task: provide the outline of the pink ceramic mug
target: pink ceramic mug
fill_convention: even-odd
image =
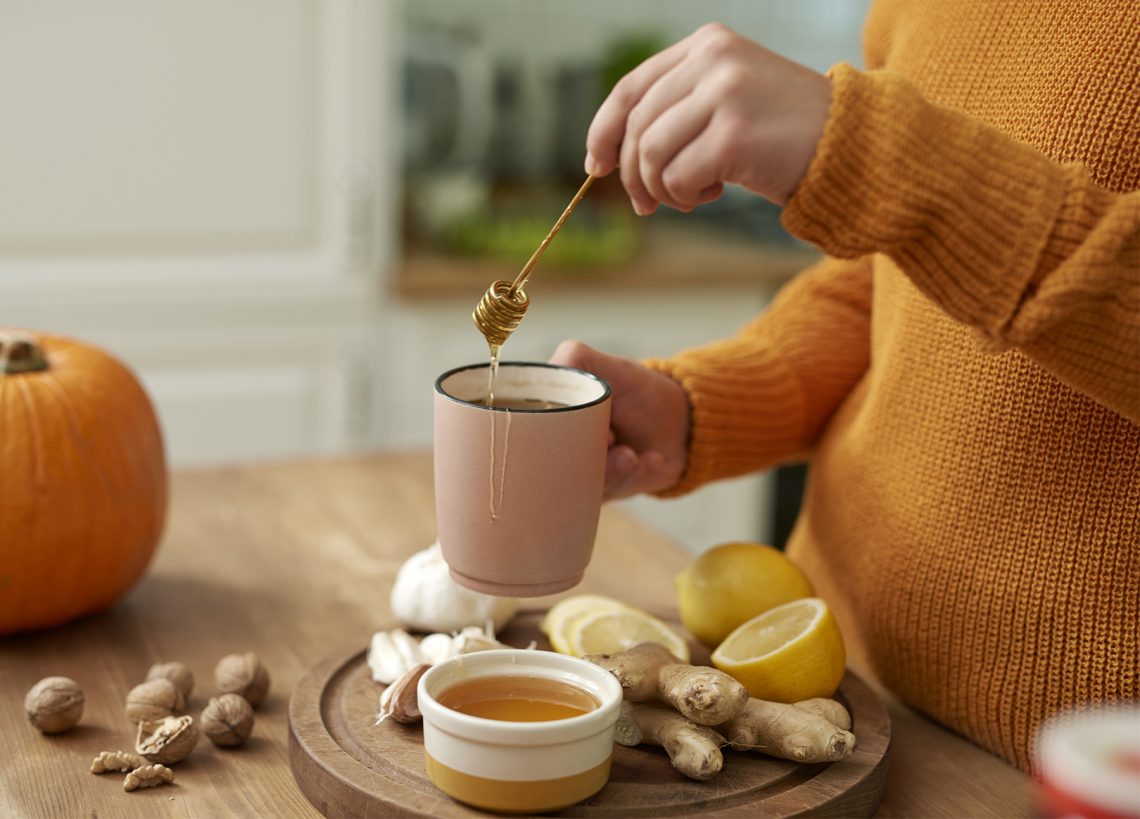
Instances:
[[[489,594],[520,597],[547,595],[568,589],[580,582],[592,553],[602,499],[611,403],[611,389],[601,378],[581,370],[538,363],[505,362],[500,365],[495,391],[495,404],[534,400],[558,404],[548,408],[505,408],[485,405],[489,365],[471,365],[446,372],[436,380],[434,403],[434,452],[436,517],[441,548],[453,579],[466,587]]]

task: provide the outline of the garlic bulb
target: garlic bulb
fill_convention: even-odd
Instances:
[[[390,603],[393,616],[413,630],[429,632],[450,632],[490,621],[496,634],[518,609],[519,601],[514,598],[497,597],[476,592],[461,586],[452,579],[438,543],[411,556],[399,569],[391,594]]]

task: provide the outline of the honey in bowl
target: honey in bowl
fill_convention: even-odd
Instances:
[[[605,786],[610,771],[616,724],[622,706],[622,689],[616,678],[603,668],[578,658],[540,650],[498,649],[463,655],[430,668],[419,680],[417,695],[422,714],[426,773],[431,782],[454,799],[482,809],[515,813],[533,813],[560,809],[592,796]]]
[[[535,676],[506,675],[482,677],[461,682],[444,691],[437,698],[439,703],[458,712],[488,719],[515,722],[541,722],[566,719],[588,713],[599,706],[598,701],[586,691],[562,681]]]

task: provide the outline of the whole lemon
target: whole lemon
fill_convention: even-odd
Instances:
[[[703,553],[675,578],[681,621],[696,638],[709,647],[715,647],[737,627],[756,616],[776,606],[813,595],[813,589],[801,570],[780,551],[769,546],[746,542],[732,542],[714,546]]]

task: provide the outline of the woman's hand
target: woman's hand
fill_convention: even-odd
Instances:
[[[586,173],[604,176],[620,165],[621,179],[637,214],[651,214],[660,202],[684,212],[719,197],[726,183],[737,183],[779,204],[786,204],[806,171],[822,133],[832,89],[828,78],[774,53],[719,24],[710,24],[644,62],[617,83],[595,116],[587,137]]]
[[[635,360],[605,354],[577,341],[563,341],[549,360],[554,364],[569,366],[592,372],[607,381],[612,389],[611,435],[606,467],[605,498],[611,499],[667,489],[679,482],[687,461],[689,418],[688,398],[681,385],[668,376],[649,369]]]

